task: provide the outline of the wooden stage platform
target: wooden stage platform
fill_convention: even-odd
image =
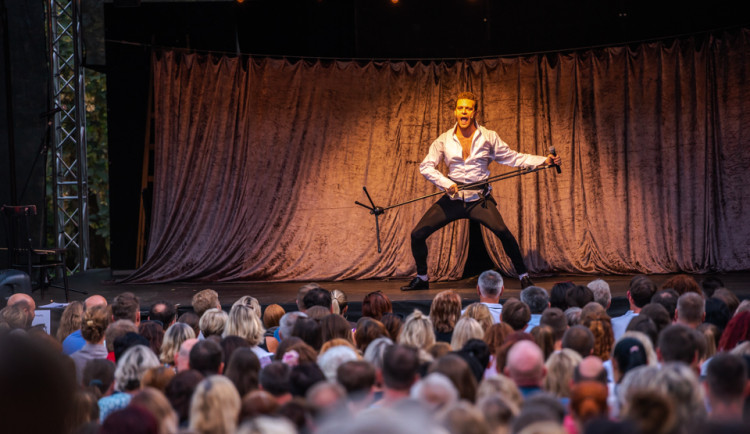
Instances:
[[[235,300],[244,295],[250,295],[258,299],[262,306],[274,303],[282,305],[287,311],[296,309],[295,301],[298,288],[307,282],[250,282],[228,283],[202,283],[180,282],[161,284],[139,285],[121,284],[116,281],[127,276],[128,272],[114,272],[108,269],[97,269],[83,272],[70,277],[70,287],[91,294],[98,293],[110,300],[120,293],[130,290],[140,298],[142,310],[146,311],[151,304],[158,300],[165,300],[178,305],[180,312],[190,310],[192,295],[203,289],[210,288],[218,291],[221,304],[227,310]],[[380,289],[392,300],[395,312],[406,315],[417,308],[428,312],[431,299],[441,290],[452,289],[459,293],[465,306],[477,300],[476,288],[477,276],[456,281],[432,282],[430,290],[402,292],[399,288],[408,282],[402,279],[316,282],[326,289],[339,289],[346,293],[350,306],[349,319],[357,320],[362,300],[367,293]],[[613,300],[609,313],[614,317],[623,313],[628,309],[626,294],[631,275],[556,275],[558,276],[532,278],[535,284],[549,290],[556,282],[569,281],[584,285],[598,277],[608,282],[611,288]],[[726,287],[736,293],[740,299],[750,298],[750,271],[719,274],[714,274],[724,282]],[[52,302],[65,303],[64,290],[49,287],[42,300],[38,291],[33,292],[38,306]],[[521,289],[518,279],[505,278],[505,290],[500,300],[510,297],[518,297]],[[658,286],[673,275],[667,274],[650,276]],[[84,300],[88,295],[71,292],[70,300]],[[700,282],[706,275],[699,275],[695,278]]]

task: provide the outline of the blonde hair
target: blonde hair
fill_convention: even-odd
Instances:
[[[498,394],[509,400],[511,402],[518,408],[520,408],[523,402],[523,397],[516,383],[510,378],[502,374],[498,374],[498,375],[486,378],[481,381],[477,390],[477,395],[476,400],[479,401],[486,397]]]
[[[260,304],[258,300],[251,296],[247,295],[241,297],[234,303],[232,307],[239,305],[244,305],[249,307],[252,309],[254,314],[260,318],[262,317],[262,312]]]
[[[203,315],[207,310],[211,308],[215,308],[219,306],[219,301],[218,294],[215,290],[209,289],[204,289],[195,294],[192,299],[192,307],[195,312],[199,317]]]
[[[332,306],[332,313],[339,314],[343,315],[346,310],[348,306],[348,302],[346,294],[342,291],[334,288],[331,292]]]
[[[259,316],[252,307],[248,305],[235,303],[235,305],[231,308],[225,328],[222,336],[239,336],[247,340],[251,346],[255,346],[259,344],[263,338],[265,331]]]
[[[132,404],[140,405],[151,413],[156,419],[159,426],[159,434],[174,434],[178,432],[178,418],[177,414],[168,400],[162,391],[151,387],[144,387],[142,390],[133,396],[130,402]]]
[[[199,433],[214,434],[225,434],[234,433],[237,425],[237,421],[241,407],[241,398],[234,384],[228,378],[218,375],[212,375],[200,382],[193,393],[190,407],[189,428]]]
[[[469,317],[473,318],[479,322],[485,332],[487,332],[494,323],[494,321],[488,306],[480,302],[476,302],[469,305],[465,310],[462,316],[465,317]]]
[[[162,363],[173,364],[174,362],[174,356],[179,350],[183,342],[189,339],[196,338],[195,333],[189,325],[177,322],[171,325],[166,331],[163,339],[159,358]]]
[[[543,382],[543,388],[550,393],[559,398],[570,396],[570,386],[576,366],[582,361],[582,356],[570,348],[565,348],[560,351],[552,353],[546,363],[547,373]]]
[[[71,333],[81,328],[84,306],[84,304],[80,301],[73,301],[66,306],[62,314],[57,332],[56,333],[56,339],[61,342]]]
[[[472,339],[483,339],[484,335],[484,330],[478,321],[469,317],[462,317],[456,324],[452,336],[450,345],[453,351],[460,351],[467,342]]]
[[[407,317],[397,340],[401,344],[408,345],[416,348],[427,349],[431,347],[436,342],[433,326],[430,318],[425,316],[420,310],[416,309]]]
[[[228,314],[222,310],[215,308],[207,309],[199,321],[199,326],[205,338],[213,335],[221,336],[224,330],[228,318]]]

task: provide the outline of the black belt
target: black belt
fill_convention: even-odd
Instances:
[[[488,196],[490,192],[489,183],[485,183],[482,189],[477,189],[478,193],[477,193],[482,201],[482,207],[486,207],[487,196]],[[474,184],[474,182],[470,183],[464,183],[457,181],[452,178],[448,177],[451,181],[453,181],[459,188],[470,184]],[[465,190],[468,191],[473,191],[471,190]]]

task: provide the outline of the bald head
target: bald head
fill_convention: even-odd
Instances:
[[[27,327],[30,326],[35,316],[35,311],[36,307],[35,303],[33,299],[30,295],[23,293],[15,293],[9,297],[7,302],[7,306],[14,306],[18,305],[26,314],[28,319]]]
[[[107,299],[100,295],[93,295],[87,298],[86,298],[84,302],[85,310],[89,310],[95,306],[107,306]]]
[[[191,338],[186,340],[181,344],[178,352],[174,356],[175,362],[175,366],[178,372],[189,370],[190,368],[189,361],[190,363],[190,353],[192,349],[199,341],[199,340],[195,338]]]
[[[607,383],[607,374],[602,361],[598,356],[588,356],[583,359],[574,370],[574,376],[573,381],[577,383],[585,381],[596,381],[605,384]]]
[[[508,353],[505,370],[506,375],[512,379],[519,387],[524,386],[540,386],[546,373],[544,362],[544,354],[537,344],[532,341],[522,340],[513,345],[510,349]]]

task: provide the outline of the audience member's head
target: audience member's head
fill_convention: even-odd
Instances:
[[[384,314],[393,312],[391,300],[381,291],[375,291],[369,293],[364,297],[361,310],[363,315],[380,321]]]
[[[297,365],[292,367],[289,378],[291,396],[298,397],[305,397],[311,387],[320,382],[326,381],[325,375],[317,364],[313,361],[311,362],[300,363]]]
[[[462,315],[462,317],[469,317],[474,319],[478,321],[482,327],[485,332],[494,324],[494,319],[487,305],[479,302],[475,302],[467,306]]]
[[[262,389],[268,392],[278,398],[291,393],[290,380],[291,368],[282,362],[278,361],[274,361],[269,364],[260,370],[259,379],[259,383]]]
[[[588,287],[581,285],[575,285],[567,290],[566,295],[566,303],[568,307],[579,307],[583,308],[587,304],[594,301],[593,292]]]
[[[694,292],[703,297],[703,292],[697,281],[691,276],[684,274],[677,274],[666,281],[662,284],[662,288],[673,288],[678,294],[682,295],[688,292]]]
[[[556,349],[556,344],[562,342],[555,339],[555,332],[549,325],[540,325],[532,328],[529,333],[533,336],[535,343],[539,346],[543,353],[545,361]]]
[[[251,348],[239,348],[233,352],[224,372],[224,375],[232,381],[241,396],[245,396],[248,392],[258,389],[259,383],[259,373],[261,368],[260,361]]]
[[[704,321],[705,317],[705,301],[701,294],[694,292],[684,292],[678,299],[675,321],[680,324],[686,325],[692,328],[694,328]]]
[[[161,323],[154,321],[148,320],[146,321],[142,321],[138,327],[138,333],[149,341],[149,346],[155,354],[160,354],[160,350],[162,346],[165,333]]]
[[[559,398],[570,397],[570,385],[572,385],[575,368],[579,365],[582,360],[581,354],[571,349],[563,348],[562,350],[551,354],[545,364],[547,372],[543,384],[543,388],[548,392]]]
[[[489,353],[494,355],[499,347],[505,342],[505,338],[513,332],[513,329],[508,324],[500,322],[492,325],[485,333],[484,341],[487,343]]]
[[[645,349],[641,342],[634,338],[624,337],[617,342],[613,350],[612,359],[612,363],[614,379],[616,383],[620,383],[625,374],[634,368],[639,366],[648,364],[647,354]]]
[[[330,291],[323,288],[317,287],[319,288],[310,288],[304,296],[302,300],[306,310],[314,306],[320,306],[326,308],[330,313],[332,306],[332,300]]]
[[[204,379],[197,385],[191,401],[189,423],[190,429],[201,434],[230,434],[235,432],[240,411],[241,403],[241,398],[235,387],[229,379],[220,375],[213,375]]]
[[[529,307],[531,314],[540,314],[549,307],[549,295],[545,289],[537,286],[529,286],[521,291],[520,300]]]
[[[221,309],[211,308],[204,312],[199,321],[199,326],[204,338],[212,336],[222,336],[224,330],[228,319],[228,314]]]
[[[102,306],[96,306],[90,309],[89,309],[84,312],[81,326],[81,335],[87,343],[98,344],[104,341],[106,329],[109,325],[110,315],[108,309]]]
[[[433,325],[429,317],[425,315],[419,310],[415,309],[406,319],[398,339],[399,343],[422,349],[427,349],[435,343],[435,335]]]
[[[451,340],[451,346],[454,352],[461,349],[468,340],[472,339],[482,339],[484,336],[484,331],[479,322],[472,318],[468,317],[463,317],[456,323]]]
[[[523,340],[514,344],[508,351],[504,374],[514,380],[519,387],[535,386],[540,387],[546,374],[546,370],[542,351],[534,342]]]
[[[75,331],[80,329],[83,316],[84,304],[80,301],[72,301],[67,305],[63,311],[56,334],[57,341],[63,342],[66,337]]]
[[[155,417],[159,426],[159,433],[170,433],[177,432],[179,421],[177,413],[172,407],[169,401],[161,390],[151,387],[145,387],[132,397],[129,405],[134,406],[139,406],[145,409]],[[171,371],[173,375],[175,371]]]
[[[160,366],[160,362],[151,349],[144,345],[135,345],[127,350],[118,360],[114,375],[115,381],[115,390],[126,392],[137,390],[141,387],[141,381],[145,373],[148,369]]]
[[[287,338],[292,336],[292,331],[294,327],[295,322],[300,318],[306,318],[307,316],[304,312],[298,311],[293,311],[284,314],[281,318],[279,324],[279,337],[283,340]]]
[[[558,308],[553,308],[551,307],[544,310],[540,319],[540,325],[546,325],[553,329],[555,341],[560,341],[568,328],[568,322],[564,313]]]
[[[501,320],[511,326],[516,331],[521,331],[526,328],[531,317],[530,309],[527,305],[516,298],[511,297],[504,303],[501,315]]]
[[[260,319],[260,313],[255,311],[255,309],[245,304],[235,304],[230,310],[222,336],[229,336],[231,335],[243,337],[253,346],[257,345],[262,341],[265,330]]]
[[[105,359],[93,359],[88,361],[83,371],[82,382],[83,388],[93,392],[99,398],[103,397],[108,391],[114,380],[115,365],[112,361]]]
[[[564,311],[570,307],[572,307],[567,305],[566,297],[568,289],[575,286],[574,282],[568,281],[562,282],[555,283],[551,289],[550,294],[550,307],[555,307],[560,309]]]
[[[709,323],[715,325],[721,331],[723,331],[728,323],[732,316],[729,311],[729,309],[723,301],[716,298],[705,299],[705,323]]]
[[[729,310],[731,315],[734,315],[740,303],[739,299],[735,293],[725,288],[719,288],[714,291],[713,298],[717,298],[724,302],[727,306]]]
[[[160,300],[152,304],[149,311],[148,318],[150,320],[160,322],[164,331],[175,321],[176,321],[177,313],[176,307],[171,303],[164,300]]]
[[[459,294],[452,290],[446,290],[438,293],[432,301],[429,316],[437,332],[444,333],[448,333],[452,332],[457,322],[461,315],[461,300]]]
[[[264,327],[268,329],[279,326],[281,317],[285,314],[284,308],[278,304],[270,304],[264,309],[262,318]]]
[[[209,309],[214,308],[221,309],[221,305],[219,301],[218,293],[214,290],[210,289],[204,289],[195,294],[192,299],[192,304],[193,310],[198,317],[200,317]]]
[[[747,365],[742,357],[726,353],[720,353],[711,359],[707,367],[705,383],[706,394],[711,408],[711,418],[729,421],[742,421],[742,411],[745,398],[745,393],[748,378]]]
[[[336,314],[340,314],[346,318],[347,313],[348,309],[348,302],[347,295],[342,291],[338,289],[334,289],[331,291],[332,303],[332,313]]]
[[[138,297],[131,292],[124,292],[115,297],[111,306],[112,315],[115,322],[116,320],[125,319],[132,321],[138,326],[140,322],[140,302]]]
[[[640,316],[645,316],[651,319],[656,327],[657,335],[662,330],[673,322],[673,318],[662,304],[650,302],[641,309]]]
[[[487,270],[480,274],[477,284],[477,288],[481,301],[487,300],[487,302],[498,303],[499,297],[503,294],[504,284],[502,276],[497,272],[493,270]]]
[[[195,336],[199,336],[200,332],[199,322],[200,318],[194,311],[189,311],[182,314],[178,317],[177,322],[186,324],[192,328]]]
[[[630,310],[639,311],[644,306],[649,303],[656,292],[657,288],[655,284],[651,279],[644,275],[636,275],[631,280],[629,284],[629,289],[627,293],[628,299],[630,303]]]
[[[188,324],[176,322],[169,327],[165,333],[160,352],[160,360],[166,364],[175,364],[175,354],[180,350],[180,346],[187,340],[196,338],[193,330]]]
[[[336,373],[336,381],[344,387],[350,398],[355,399],[363,399],[369,395],[375,383],[376,374],[375,367],[370,363],[364,360],[354,360],[345,362],[338,366]]]
[[[309,318],[299,318],[296,322],[291,334],[292,335],[300,338],[317,351],[319,351],[323,343],[322,338],[321,326],[319,322]]]
[[[397,391],[404,392],[408,392],[411,387],[418,378],[419,358],[417,351],[415,348],[399,344],[395,344],[386,348],[383,354],[382,370],[383,382],[386,388]]]
[[[457,354],[451,353],[437,359],[429,368],[429,373],[439,373],[449,378],[458,392],[459,398],[464,399],[470,402],[474,402],[476,395],[478,382],[468,362]]]
[[[661,304],[667,311],[669,315],[671,320],[674,320],[679,294],[673,288],[668,288],[657,291],[651,298],[651,303]]]
[[[577,325],[569,328],[565,333],[562,340],[562,348],[568,348],[577,352],[582,357],[587,357],[592,354],[594,346],[594,335],[588,327],[581,325]]]
[[[597,279],[593,281],[588,283],[587,286],[592,292],[594,296],[594,301],[601,305],[603,308],[608,309],[611,303],[611,292],[609,284],[605,281],[601,279]]]
[[[681,362],[690,365],[696,364],[698,360],[699,344],[696,337],[697,332],[686,326],[679,324],[674,324],[665,328],[661,333],[658,338],[657,352],[662,362]]]
[[[212,375],[221,374],[223,369],[223,351],[220,345],[216,342],[209,339],[198,341],[191,349],[189,355],[189,362],[190,368],[198,371],[205,377]]]
[[[358,350],[363,353],[366,351],[368,345],[373,341],[381,337],[389,337],[388,331],[382,323],[369,317],[361,317],[357,324],[354,338]]]
[[[589,382],[582,382],[574,384],[571,391],[570,404],[570,412],[577,424],[582,427],[589,421],[601,418],[607,418],[609,409],[607,403],[608,391],[607,386],[595,381]]]
[[[135,432],[147,434],[159,434],[159,424],[155,416],[150,412],[141,406],[137,405],[130,405],[126,407],[112,412],[102,423],[97,432],[103,434],[112,434],[133,433]]]
[[[580,317],[583,310],[579,307],[570,307],[565,310],[564,313],[566,317],[569,327],[580,324]]]
[[[601,359],[595,356],[588,356],[583,358],[579,364],[575,367],[572,380],[574,383],[578,383],[588,381],[595,381],[606,385],[608,380],[607,376],[607,372]]]
[[[122,355],[133,346],[142,345],[150,348],[150,341],[136,332],[128,332],[114,340],[113,350],[115,361],[118,364]]]
[[[177,373],[168,384],[165,390],[165,394],[170,403],[177,413],[181,425],[188,421],[190,408],[190,401],[194,391],[197,386],[204,378],[198,371],[189,369]]]
[[[730,351],[741,342],[750,340],[750,312],[742,312],[732,317],[722,334],[719,342],[718,351]]]

